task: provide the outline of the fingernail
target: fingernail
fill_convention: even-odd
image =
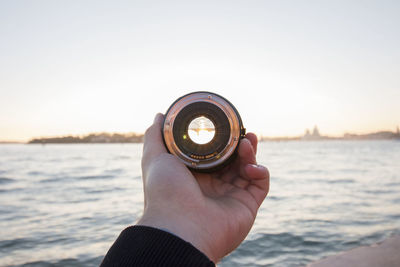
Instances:
[[[260,169],[265,169],[265,167],[261,165],[255,164],[249,164],[251,167],[256,168],[262,170]]]
[[[244,138],[243,137],[242,142],[246,142],[250,144],[251,144],[250,140],[246,139],[248,138]]]

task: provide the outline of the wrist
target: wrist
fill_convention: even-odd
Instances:
[[[158,213],[154,214],[150,214],[149,212],[145,212],[136,224],[136,225],[147,226],[159,229],[167,232],[174,235],[191,244],[209,258],[212,262],[217,262],[218,258],[214,255],[213,251],[210,247],[205,240],[205,238],[210,237],[205,228],[200,226],[196,223],[194,223],[186,218],[182,218],[182,216],[174,214],[170,214],[169,216],[164,216]]]

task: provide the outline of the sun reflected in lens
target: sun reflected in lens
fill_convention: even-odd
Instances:
[[[188,134],[191,140],[194,142],[198,144],[205,144],[210,142],[213,138],[215,134],[215,127],[211,120],[203,116],[200,116],[191,121],[188,128]]]

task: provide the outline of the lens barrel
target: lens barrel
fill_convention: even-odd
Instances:
[[[240,139],[244,137],[245,133],[241,118],[235,107],[227,100],[221,96],[210,92],[201,91],[190,93],[179,98],[171,105],[166,113],[162,131],[165,144],[169,152],[179,158],[185,165],[194,170],[201,172],[210,172],[218,170],[230,162],[235,156]]]

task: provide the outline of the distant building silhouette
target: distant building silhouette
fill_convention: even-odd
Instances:
[[[308,138],[311,136],[310,133],[309,129],[306,129],[305,133],[303,137]]]
[[[300,139],[305,140],[319,140],[324,138],[320,135],[320,133],[318,128],[315,124],[314,130],[313,128],[312,135],[309,130],[310,129],[306,129],[304,136]]]
[[[315,124],[315,127],[314,127],[312,136],[315,138],[318,138],[322,136],[320,134],[318,128]]]
[[[381,131],[379,132],[372,133],[366,134],[350,134],[348,133],[344,134],[344,135],[343,139],[352,140],[400,140],[400,137],[398,133],[387,131]]]

